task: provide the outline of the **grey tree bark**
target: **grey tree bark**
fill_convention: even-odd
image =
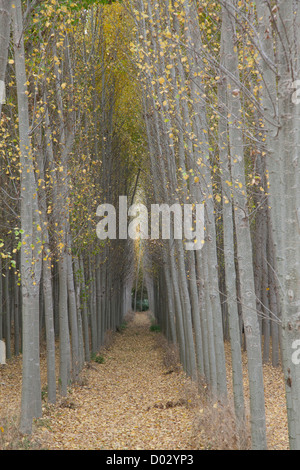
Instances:
[[[46,335],[47,359],[47,381],[48,391],[47,396],[50,403],[56,403],[56,374],[55,343],[54,316],[52,273],[51,264],[52,264],[49,232],[48,228],[47,209],[46,192],[44,188],[40,187],[38,191],[40,216],[41,220],[41,230],[43,242],[42,278],[43,297]],[[51,145],[47,138],[46,139],[47,152],[43,146],[40,134],[37,138],[38,142],[37,146],[38,150],[36,156],[37,166],[39,173],[39,177],[43,180],[45,180],[44,164],[44,157],[51,151],[50,147]]]
[[[211,305],[213,320],[213,329],[216,359],[217,375],[217,393],[220,398],[227,399],[227,393],[226,368],[225,361],[223,329],[218,277],[218,264],[216,248],[216,239],[215,210],[213,200],[212,177],[209,159],[210,154],[208,138],[208,132],[207,113],[205,100],[202,100],[201,95],[204,90],[203,82],[199,75],[200,71],[204,71],[204,66],[201,55],[202,43],[198,18],[197,17],[197,11],[193,2],[186,0],[184,3],[184,9],[186,17],[185,38],[188,48],[187,56],[189,63],[190,72],[194,77],[190,84],[190,89],[193,106],[193,117],[188,119],[190,123],[191,121],[193,133],[196,137],[194,147],[192,163],[195,174],[200,179],[200,183],[195,185],[196,202],[205,201],[205,243],[209,254],[208,275],[209,297]],[[198,162],[202,162],[201,167]]]
[[[283,210],[281,214],[283,225],[279,226],[280,235],[283,231],[282,256],[284,261],[279,266],[283,289],[281,321],[283,367],[285,377],[287,401],[290,445],[291,450],[300,450],[300,371],[297,353],[297,346],[299,349],[299,333],[300,317],[299,313],[300,291],[300,261],[299,238],[299,205],[300,201],[299,190],[299,139],[300,109],[298,103],[293,98],[293,94],[295,85],[294,81],[299,77],[300,67],[299,57],[300,43],[300,16],[299,5],[290,0],[284,1],[280,0],[278,4],[277,24],[278,36],[278,70],[279,74],[278,93],[279,118],[280,122],[279,139],[282,158],[283,200]],[[278,194],[278,188],[272,185],[271,190],[274,197]],[[272,211],[277,210],[272,206]]]
[[[232,369],[232,375],[235,411],[240,433],[244,432],[245,420],[245,409],[243,383],[242,356],[241,349],[239,319],[239,314],[237,304],[236,273],[235,262],[233,208],[231,194],[231,178],[229,162],[229,149],[227,119],[227,75],[220,71],[220,81],[218,89],[219,121],[219,155],[221,174],[222,204],[223,218],[223,234],[225,274],[226,298],[226,302],[228,307],[229,327],[229,334],[231,347]],[[223,55],[225,46],[224,41],[224,32],[223,28],[227,26],[225,21],[222,25],[221,36],[221,65],[224,65],[224,59]]]
[[[25,65],[22,12],[21,0],[14,1],[13,16],[14,48],[18,102],[21,170],[21,225],[22,231],[21,264],[22,304],[23,326],[23,364],[21,413],[20,430],[24,433],[32,433],[32,419],[42,415],[41,397],[40,366],[39,351],[39,290],[41,271],[41,248],[38,241],[38,228],[39,224],[37,194],[35,179],[32,148],[29,136],[29,113],[27,91],[27,79]]]
[[[233,93],[239,80],[238,57],[235,44],[236,30],[234,5],[232,1],[224,1],[222,16],[224,23],[224,59],[229,76],[227,89],[228,111],[231,117],[228,124],[229,130],[231,174],[233,187],[238,189],[233,189],[234,216],[236,230],[238,263],[242,309],[247,348],[249,385],[250,389],[251,429],[252,449],[263,449],[267,448],[266,434],[264,389],[260,333],[256,309],[256,300],[253,269],[252,248],[247,206],[243,141],[243,135],[241,126],[242,118],[241,104],[239,92]]]

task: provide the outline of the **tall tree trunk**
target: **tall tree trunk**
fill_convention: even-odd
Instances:
[[[239,316],[237,302],[236,275],[235,261],[234,238],[233,208],[231,194],[231,186],[232,184],[230,171],[229,158],[227,116],[227,75],[220,71],[220,82],[218,92],[218,103],[220,112],[219,123],[219,155],[221,174],[222,204],[223,214],[223,236],[225,275],[226,302],[228,309],[230,342],[231,346],[232,374],[235,412],[239,428],[239,435],[243,432],[245,421],[245,409],[243,383],[242,356],[241,350],[240,337]],[[222,29],[221,34],[221,65],[224,65],[224,33]],[[223,22],[222,28],[225,28]]]
[[[18,101],[21,173],[21,223],[22,233],[21,260],[22,307],[23,321],[23,367],[21,415],[20,430],[24,433],[32,433],[32,418],[41,416],[42,409],[41,404],[40,362],[39,355],[39,290],[41,271],[41,261],[38,231],[39,226],[37,196],[32,149],[29,137],[29,116],[26,80],[25,60],[23,34],[22,9],[21,0],[14,1],[13,15],[14,47]]]
[[[47,379],[48,391],[47,396],[50,403],[56,403],[56,369],[55,346],[54,313],[53,291],[52,272],[52,265],[50,241],[49,230],[48,228],[49,224],[47,213],[47,195],[44,187],[40,186],[38,190],[39,200],[39,206],[41,221],[41,230],[43,242],[43,256],[42,267],[43,283],[42,281],[46,337],[47,361]],[[37,130],[37,145],[36,160],[40,179],[45,181],[45,172],[44,167],[47,156],[52,150],[51,143],[47,137],[48,127],[48,113],[46,110],[46,142],[47,152],[43,146],[41,134]],[[53,155],[50,155],[50,161],[53,162]]]
[[[70,251],[71,241],[67,244],[69,245],[67,253],[67,272],[68,300],[69,313],[71,333],[72,362],[72,378],[75,383],[78,379],[80,370],[79,343],[78,320],[77,313],[77,309],[75,288],[73,270],[73,264],[72,255]]]
[[[85,361],[90,362],[90,346],[89,331],[88,310],[88,306],[87,308],[88,303],[87,301],[88,297],[87,286],[85,276],[85,268],[83,258],[84,257],[80,256],[79,265],[80,263],[81,281],[81,295],[82,315],[83,329],[84,341]]]
[[[299,30],[300,20],[299,6],[291,0],[279,0],[278,5],[277,25],[278,31],[278,70],[279,74],[278,93],[279,115],[280,123],[279,138],[283,164],[282,168],[283,186],[283,209],[282,213],[283,233],[282,253],[284,262],[280,264],[280,280],[283,280],[282,311],[281,317],[282,323],[282,347],[283,365],[286,387],[290,446],[291,450],[300,450],[300,370],[298,361],[300,317],[299,313],[300,293],[300,260],[299,237],[300,224],[299,219],[300,196],[299,183],[299,142],[300,110],[299,105],[293,102],[292,96],[295,79],[299,78],[300,66],[299,56],[300,42],[300,34]],[[271,186],[272,193],[275,197],[279,188]],[[272,205],[272,211],[276,209]]]
[[[233,93],[236,88],[236,82],[239,83],[238,54],[235,44],[236,33],[235,28],[235,12],[233,2],[225,1],[222,13],[224,41],[224,59],[227,71],[230,71],[227,89],[228,111],[230,116],[229,131],[231,172],[233,187],[234,215],[236,231],[238,264],[241,296],[242,310],[247,347],[251,418],[252,449],[266,449],[267,444],[266,439],[265,408],[263,376],[260,333],[256,310],[256,300],[253,269],[252,248],[247,206],[243,142],[243,136],[241,124],[242,120],[241,104],[239,92]]]
[[[10,281],[11,275],[10,266],[8,262],[7,262],[6,266],[5,281],[5,329],[6,351],[6,356],[9,360],[12,356],[11,349],[11,314],[12,316],[11,301]]]
[[[60,393],[63,397],[67,395],[67,390],[71,380],[71,355],[69,331],[68,310],[68,266],[66,248],[64,248],[60,255],[58,265],[59,287],[59,300],[58,304],[59,316],[59,351],[60,349],[59,386]]]

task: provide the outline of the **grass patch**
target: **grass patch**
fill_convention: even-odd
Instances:
[[[124,322],[123,322],[117,327],[117,331],[121,333],[127,328],[128,324],[125,320]]]
[[[161,332],[161,330],[160,326],[156,321],[156,319],[152,318],[150,327],[150,331],[157,332]]]
[[[94,362],[98,363],[99,364],[103,364],[105,361],[104,355],[103,357],[102,355],[95,353],[94,352],[91,356],[91,360]]]
[[[150,331],[156,332],[160,332],[161,330],[159,325],[157,324],[152,324],[150,327]]]

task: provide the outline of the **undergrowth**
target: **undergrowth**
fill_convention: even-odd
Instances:
[[[151,320],[150,331],[155,332],[160,332],[161,330],[160,326],[157,322],[155,318],[152,318]]]
[[[7,417],[2,415],[0,418],[0,451],[7,450],[43,450],[39,442],[35,440],[29,435],[23,435],[19,430],[19,420],[16,416],[11,417]]]
[[[103,364],[105,361],[104,355],[103,357],[102,355],[95,353],[94,352],[91,356],[91,360],[99,364]]]
[[[194,416],[192,424],[191,440],[192,448],[196,450],[243,450],[251,448],[249,425],[248,421],[239,427],[236,422],[233,403],[229,399],[225,402],[218,401],[213,399],[211,392],[205,381],[201,377],[197,382],[187,378],[182,386],[182,396],[186,407],[194,410]],[[178,346],[169,342],[163,334],[159,334],[156,339],[156,346],[162,350],[162,357],[163,363],[167,370],[166,373],[179,372],[183,370],[180,362]]]
[[[214,399],[208,387],[201,378],[198,383],[190,381],[186,384],[184,392],[186,400],[195,411],[193,423],[191,440],[192,440],[193,449],[198,450],[246,450],[251,448],[249,425],[247,421],[239,425],[235,417],[234,406],[231,400],[222,401]]]

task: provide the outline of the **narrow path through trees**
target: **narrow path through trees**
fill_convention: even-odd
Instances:
[[[187,393],[189,382],[183,373],[170,373],[164,364],[161,350],[157,340],[158,334],[149,330],[150,325],[149,316],[145,313],[138,313],[129,327],[116,337],[115,342],[105,355],[105,361],[102,365],[92,361],[90,368],[86,369],[81,386],[74,389],[55,411],[48,416],[46,409],[37,431],[37,438],[45,447],[53,449],[142,449],[175,449],[182,450],[191,448],[191,435],[194,415],[187,402],[190,398]],[[49,412],[54,409],[47,405]]]

